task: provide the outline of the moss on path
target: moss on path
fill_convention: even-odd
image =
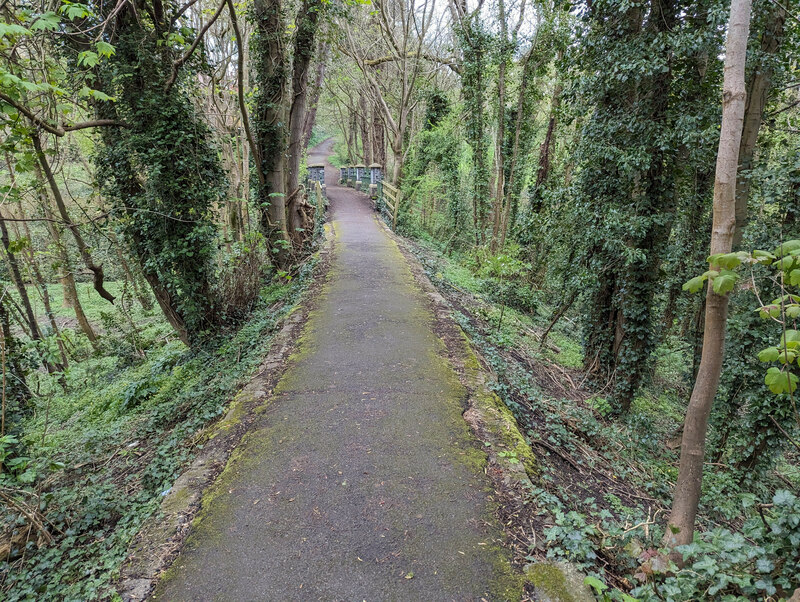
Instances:
[[[466,393],[432,328],[433,317],[403,255],[376,222],[365,198],[335,184],[334,169],[327,167],[336,239],[333,264],[293,357],[257,427],[248,434],[205,499],[185,546],[154,593],[159,600],[520,600],[523,578],[511,570],[509,553],[501,547],[503,532],[492,516],[489,480],[481,469],[486,458],[461,415]]]

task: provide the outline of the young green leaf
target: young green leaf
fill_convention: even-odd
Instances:
[[[713,291],[719,295],[724,295],[732,291],[738,279],[737,275],[730,273],[725,273],[713,279]]]
[[[683,284],[682,289],[691,293],[695,293],[699,291],[703,288],[703,282],[707,279],[703,276],[698,276],[691,279]]]
[[[22,35],[26,36],[31,35],[31,31],[28,29],[19,25],[6,23],[0,23],[0,38],[7,36],[12,37],[10,36]]]
[[[770,347],[761,351],[758,355],[758,359],[762,362],[773,362],[777,360],[781,352],[775,347]]]
[[[90,51],[84,51],[78,54],[78,65],[92,68],[98,64],[99,60],[97,53]]]
[[[800,240],[795,239],[783,243],[775,249],[774,254],[778,257],[782,257],[788,255],[794,251],[800,250]]]
[[[60,22],[58,15],[55,12],[50,11],[40,14],[30,27],[31,31],[53,31],[57,30]]]
[[[781,371],[778,367],[773,367],[768,369],[765,379],[765,383],[773,393],[778,394],[793,392],[797,389],[798,380],[797,376],[787,371]]]
[[[98,53],[102,56],[108,58],[115,54],[115,48],[110,44],[106,42],[102,41],[98,41],[95,46]]]

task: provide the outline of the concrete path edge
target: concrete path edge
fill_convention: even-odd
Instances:
[[[512,413],[499,396],[488,388],[486,375],[491,372],[488,365],[462,328],[452,319],[453,308],[430,280],[424,268],[412,251],[413,243],[394,233],[383,220],[376,216],[378,222],[404,255],[418,284],[428,298],[432,310],[437,320],[438,329],[436,333],[444,342],[448,355],[468,393],[467,408],[463,415],[476,438],[484,443],[487,459],[487,474],[491,477],[495,490],[522,502],[538,480],[540,469],[531,448]],[[523,570],[525,580],[534,591],[534,599],[550,602],[593,602],[597,599],[583,581],[584,575],[569,563],[536,562],[530,563],[523,559],[529,554],[525,544],[517,542],[514,546],[515,560]],[[507,451],[515,452],[511,455],[499,453]]]
[[[123,602],[140,602],[147,599],[163,573],[171,564],[191,530],[192,521],[200,510],[203,496],[223,471],[241,440],[272,399],[272,391],[286,370],[287,360],[296,348],[300,334],[310,312],[314,309],[316,296],[325,280],[335,242],[331,223],[325,223],[325,236],[320,249],[315,254],[319,261],[308,285],[290,310],[282,319],[280,329],[274,336],[256,374],[233,398],[223,418],[207,426],[196,435],[194,445],[203,444],[203,448],[177,478],[157,508],[145,522],[129,546],[127,556],[121,567],[117,588]]]

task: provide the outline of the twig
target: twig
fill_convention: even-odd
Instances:
[[[173,62],[171,75],[165,86],[164,91],[166,94],[171,89],[177,78],[179,68],[187,61],[196,49],[206,32],[217,19],[229,0],[223,0],[212,17],[201,30],[192,44],[185,54],[180,57]]]

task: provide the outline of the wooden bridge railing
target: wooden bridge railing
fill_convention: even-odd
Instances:
[[[381,182],[383,201],[390,213],[392,220],[392,230],[396,229],[399,206],[402,199],[402,194],[400,190],[386,181]]]
[[[325,210],[326,200],[323,193],[320,181],[315,181],[315,185],[314,188],[316,197],[315,218],[315,223],[320,223],[322,215]]]

